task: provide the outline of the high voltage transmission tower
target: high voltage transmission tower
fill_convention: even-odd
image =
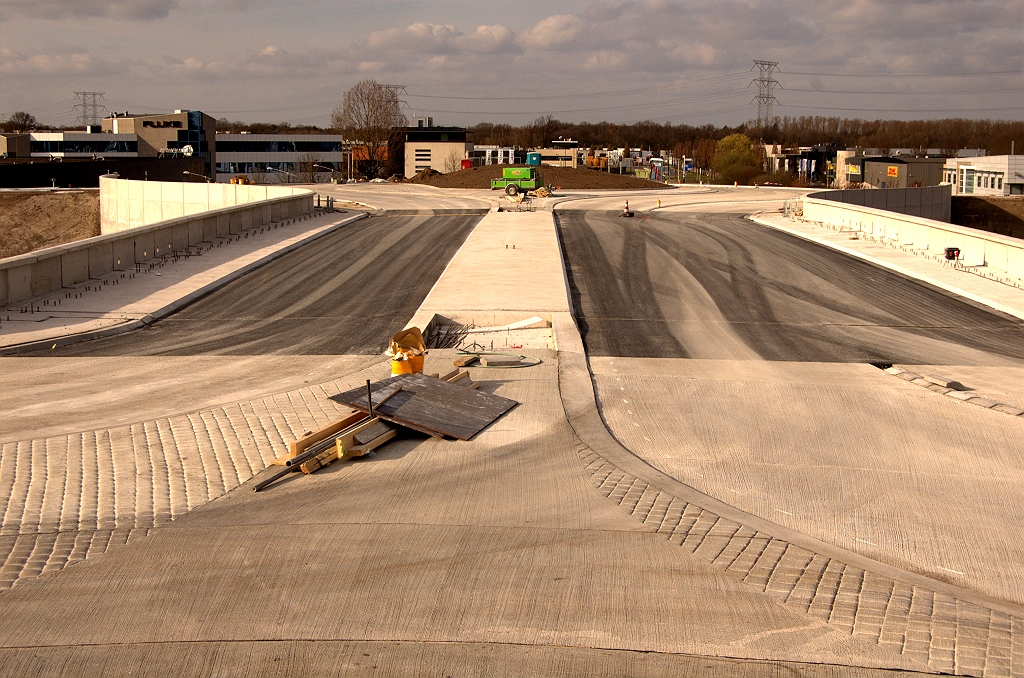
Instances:
[[[407,108],[409,107],[407,102],[400,98],[400,95],[405,95],[407,94],[405,85],[386,84],[382,84],[382,87],[391,91],[395,97],[401,108]]]
[[[774,123],[773,104],[778,103],[774,95],[775,86],[781,87],[780,83],[772,77],[773,73],[779,71],[778,62],[759,60],[754,60],[755,67],[759,69],[759,76],[750,83],[758,84],[758,93],[754,100],[757,101],[758,107],[757,121],[759,130],[763,130],[770,126]]]
[[[104,97],[104,92],[79,91],[74,92],[76,99],[81,102],[73,107],[73,110],[81,111],[81,115],[76,118],[76,123],[79,122],[86,126],[96,125],[100,123],[101,117],[100,111],[106,111],[106,107],[97,102]]]

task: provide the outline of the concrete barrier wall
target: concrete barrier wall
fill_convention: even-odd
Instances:
[[[893,189],[864,189],[836,190],[812,193],[807,197],[867,207],[945,222],[951,222],[951,185],[946,184],[932,187]]]
[[[174,253],[265,224],[287,220],[313,211],[313,192],[306,190],[299,193],[239,206],[221,208],[103,235],[0,260],[0,304],[5,306],[36,297],[115,271],[132,269],[136,263]]]
[[[961,249],[961,264],[970,267],[990,267],[1015,277],[1024,278],[1024,241],[1014,238],[933,220],[873,208],[835,202],[831,200],[808,196],[803,201],[803,218],[808,221],[826,224],[845,230],[858,232],[900,245],[941,255],[946,247],[956,247]]]
[[[142,181],[100,177],[100,206],[101,234],[107,234],[219,209],[274,199],[313,194],[307,189],[283,186],[266,186],[202,183]]]

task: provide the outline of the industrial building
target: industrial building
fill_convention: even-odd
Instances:
[[[935,186],[943,182],[943,166],[945,158],[896,157],[844,157],[843,162],[846,184],[860,184],[876,188],[899,188]]]
[[[987,195],[996,196],[1024,194],[1024,155],[1004,155],[968,158],[951,158],[946,160],[943,170],[945,182],[952,184],[953,195],[962,194]]]

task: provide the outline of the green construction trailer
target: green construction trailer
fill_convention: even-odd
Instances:
[[[505,167],[502,172],[502,177],[491,180],[491,190],[504,189],[505,193],[511,196],[537,189],[544,185],[536,167]]]

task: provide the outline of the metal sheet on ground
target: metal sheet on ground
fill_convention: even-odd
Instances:
[[[440,434],[463,440],[469,440],[518,404],[516,401],[419,374],[398,376],[370,385],[371,397],[374,402],[374,414],[379,417],[423,432]],[[334,401],[367,412],[366,388],[356,388],[331,397]],[[372,394],[386,391],[385,400],[377,407],[378,398]],[[401,387],[394,394],[395,386]]]
[[[832,362],[926,362],[952,364],[1020,364],[1024,357],[1024,323],[926,285],[835,251],[753,223],[735,215],[662,213],[627,220],[615,212],[559,211],[557,217],[577,317],[588,353],[599,356],[778,360]]]
[[[76,344],[36,354],[45,356],[182,355],[261,355],[270,354],[307,355],[375,354],[383,351],[390,336],[408,321],[479,219],[476,215],[376,217],[359,221],[284,256],[227,285],[149,327],[114,337]]]

